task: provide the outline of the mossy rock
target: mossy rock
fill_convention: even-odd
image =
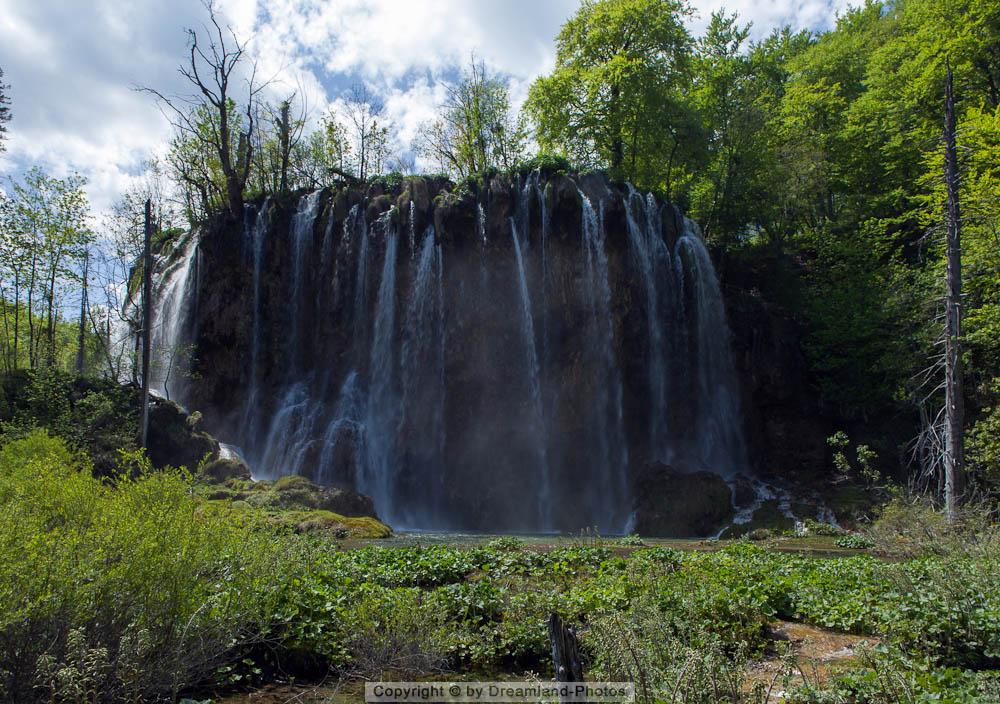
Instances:
[[[271,485],[269,493],[273,494],[272,504],[288,509],[322,510],[334,512],[340,515],[377,517],[373,503],[369,497],[347,489],[318,486],[304,477],[296,475],[282,476]]]
[[[189,423],[190,416],[176,403],[162,399],[156,399],[151,405],[149,416],[149,427],[147,449],[148,457],[155,467],[186,467],[193,472],[206,457],[218,458],[219,444],[213,437],[197,429],[197,417]]]
[[[209,482],[217,484],[227,483],[231,480],[250,480],[251,474],[249,469],[246,464],[239,460],[235,459],[216,459],[206,464],[202,469],[200,477]]]
[[[355,538],[378,539],[387,538],[392,535],[391,529],[376,518],[368,517],[349,517],[327,510],[316,510],[312,511],[284,511],[271,514],[270,519],[275,525],[290,529],[297,533],[330,533],[339,538]]]

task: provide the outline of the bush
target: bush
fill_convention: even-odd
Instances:
[[[0,523],[0,684],[7,699],[29,702],[39,691],[52,700],[129,701],[173,694],[210,676],[214,669],[257,638],[265,627],[270,609],[276,551],[269,537],[235,521],[229,513],[213,509],[191,497],[189,477],[175,472],[146,473],[133,479],[121,474],[113,488],[93,478],[89,463],[72,454],[63,441],[37,430],[0,448],[0,507],[6,519]]]
[[[869,549],[875,545],[874,541],[864,535],[856,534],[846,534],[836,539],[835,544],[839,547],[847,549]]]
[[[664,624],[663,615],[656,606],[648,602],[640,602],[624,618],[621,614],[609,613],[598,615],[584,635],[584,643],[592,661],[592,670],[596,679],[634,682],[637,702],[647,703],[669,701],[681,704],[717,704],[721,702],[736,704],[764,703],[768,701],[768,693],[763,683],[745,686],[749,657],[745,646],[732,650],[713,640],[693,646],[689,641]]]
[[[964,554],[997,533],[991,528],[992,518],[989,512],[981,507],[971,506],[963,508],[956,522],[950,524],[943,512],[937,510],[929,500],[923,497],[896,496],[880,510],[877,520],[865,532],[874,543],[873,549],[876,554],[898,557],[915,557],[935,555]]]

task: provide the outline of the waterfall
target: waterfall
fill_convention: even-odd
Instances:
[[[189,314],[196,299],[197,253],[200,242],[200,232],[194,231],[178,244],[181,254],[164,271],[154,294],[151,343],[152,353],[150,387],[158,395],[177,400],[179,388],[183,387],[185,375],[190,363],[190,353],[187,346],[192,342],[188,333]]]
[[[652,457],[664,462],[672,462],[673,454],[669,441],[667,418],[668,408],[668,367],[667,348],[663,321],[669,312],[664,310],[664,295],[660,289],[668,283],[671,274],[670,255],[663,240],[657,220],[650,212],[650,201],[645,200],[629,186],[625,209],[631,256],[643,289],[646,322],[648,330],[647,351],[647,363],[650,405],[649,420],[649,448]],[[636,210],[643,221],[638,221]]]
[[[577,530],[591,525],[608,534],[625,529],[634,508],[633,481],[648,460],[669,463],[680,472],[704,468],[728,476],[750,470],[743,438],[739,391],[720,284],[695,223],[684,221],[675,244],[661,221],[662,206],[652,195],[610,187],[602,198],[548,187],[537,171],[496,196],[487,192],[440,220],[411,202],[407,212],[393,207],[368,224],[375,202],[351,191],[325,209],[319,191],[301,196],[284,214],[276,201],[247,208],[243,225],[242,263],[213,272],[231,245],[225,238],[180,239],[159,283],[154,340],[158,350],[177,349],[187,342],[199,343],[199,366],[208,382],[184,390],[185,397],[206,405],[206,428],[243,448],[257,479],[297,473],[323,484],[350,487],[370,496],[381,516],[395,526],[425,529]],[[239,302],[243,333],[218,312],[230,313],[212,286],[221,278],[252,302]],[[216,368],[221,378],[245,381],[224,390],[211,383]],[[211,408],[204,400],[223,397],[232,407]],[[246,350],[219,349],[244,339]],[[176,392],[174,378],[155,387]],[[579,228],[571,210],[578,202]]]
[[[255,443],[258,416],[256,412],[259,392],[261,329],[261,281],[264,253],[264,243],[269,223],[269,210],[270,200],[266,199],[257,213],[252,227],[245,223],[245,241],[249,241],[249,246],[252,253],[253,301],[249,382],[244,414],[245,437],[251,442],[247,445],[252,448]]]
[[[628,466],[628,452],[624,434],[621,375],[614,351],[614,336],[607,256],[605,246],[602,205],[600,215],[595,211],[590,200],[581,192],[583,212],[581,217],[583,248],[586,276],[584,286],[591,317],[589,323],[589,354],[593,355],[598,376],[595,380],[595,398],[590,410],[593,418],[591,423],[594,445],[591,481],[597,491],[590,494],[597,500],[591,507],[592,515],[603,517],[600,527],[603,531],[622,531],[630,511],[626,474]]]
[[[409,303],[404,326],[401,361],[402,381],[402,415],[399,426],[403,429],[410,473],[405,494],[415,506],[408,506],[403,512],[411,522],[418,519],[423,526],[433,525],[440,494],[438,483],[426,480],[443,466],[444,434],[444,351],[442,265],[440,246],[435,244],[434,229],[429,227],[424,236],[416,271],[409,297]]]
[[[682,283],[690,287],[692,304],[690,327],[694,330],[697,391],[694,401],[696,405],[696,432],[698,456],[705,465],[715,471],[731,475],[748,469],[742,429],[742,419],[736,375],[730,351],[730,335],[718,279],[708,251],[695,224],[685,218],[683,231],[675,247],[679,276],[684,277]]]
[[[312,241],[315,221],[318,214],[322,190],[317,190],[300,198],[298,208],[291,225],[292,262],[291,301],[291,330],[290,334],[291,364],[288,369],[293,376],[297,372],[302,356],[301,333],[303,310],[304,284],[306,260]]]
[[[547,529],[552,525],[551,516],[552,498],[550,470],[546,445],[545,416],[542,400],[540,374],[530,297],[519,235],[515,221],[511,217],[510,225],[518,272],[518,288],[520,300],[521,324],[521,334],[526,356],[526,363],[532,408],[536,421],[537,434],[536,445],[538,456],[539,489],[537,498],[540,526]]]
[[[379,510],[391,520],[394,516],[392,464],[395,454],[395,438],[397,427],[398,400],[396,394],[394,340],[396,309],[396,274],[398,234],[387,216],[382,224],[386,240],[384,264],[378,294],[368,382],[369,389],[365,421],[367,461],[356,483],[361,491],[371,496]]]

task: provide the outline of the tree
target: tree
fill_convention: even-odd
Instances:
[[[7,128],[6,124],[11,120],[10,100],[6,93],[10,88],[9,84],[4,84],[4,72],[0,67],[0,154],[6,150],[4,143],[7,137]]]
[[[349,135],[353,143],[351,163],[354,174],[362,181],[381,173],[388,154],[388,142],[389,126],[384,116],[385,108],[383,101],[376,96],[363,84],[354,84],[345,101],[345,110],[349,126]]]
[[[93,236],[87,223],[89,215],[86,197],[83,191],[84,179],[76,174],[64,179],[52,178],[36,167],[29,170],[20,181],[12,181],[10,202],[5,208],[1,266],[5,280],[4,329],[13,335],[7,347],[11,355],[8,367],[17,368],[21,360],[21,343],[27,331],[26,360],[32,368],[55,365],[57,361],[57,332],[60,328],[63,293],[82,282],[78,267]],[[13,311],[6,304],[7,296],[13,297]]]
[[[784,234],[780,209],[774,207],[782,185],[781,173],[775,167],[780,151],[770,122],[778,109],[788,76],[782,65],[809,45],[809,34],[777,30],[763,41],[746,46],[750,26],[740,25],[736,17],[714,12],[705,33],[699,40],[693,64],[694,86],[691,98],[699,113],[705,142],[701,166],[695,169],[691,185],[691,213],[701,224],[706,237],[725,244],[763,232],[775,243]]]
[[[537,79],[530,90],[526,108],[535,125],[537,140],[542,150],[562,153],[585,165],[610,168],[614,175],[627,178],[641,186],[663,188],[668,194],[674,190],[682,163],[695,160],[687,149],[700,144],[696,114],[684,97],[690,83],[691,39],[682,21],[690,12],[682,0],[584,0],[578,13],[564,25],[557,39],[556,67],[551,75]]]
[[[249,59],[245,41],[236,36],[232,29],[221,24],[214,2],[205,0],[210,25],[200,32],[188,28],[189,58],[178,71],[196,90],[190,95],[168,96],[156,89],[147,87],[140,89],[153,95],[166,110],[177,134],[172,149],[174,166],[183,182],[196,190],[201,198],[203,207],[210,206],[209,190],[214,187],[222,191],[223,201],[232,218],[242,218],[244,191],[251,172],[258,96],[265,85],[256,81],[256,64],[245,65]],[[235,95],[244,67],[249,73],[243,80],[244,106],[239,108]],[[220,173],[218,184],[212,179],[209,166],[216,167]],[[186,164],[184,159],[191,159],[193,164]]]
[[[417,148],[422,155],[436,162],[441,170],[461,178],[493,168],[511,169],[524,157],[527,136],[523,121],[512,114],[507,83],[501,77],[490,74],[484,63],[473,58],[457,83],[447,86],[447,97],[440,109],[440,117],[435,121],[422,125],[418,137]]]
[[[158,232],[171,232],[178,217],[167,197],[166,169],[155,159],[143,163],[139,174],[112,205],[102,222],[103,244],[92,253],[97,262],[93,269],[98,284],[95,288],[102,297],[102,302],[89,308],[90,323],[97,341],[103,374],[120,384],[129,381],[138,382],[139,360],[137,342],[141,328],[141,302],[140,291],[143,272],[144,204],[149,199],[153,204],[153,218]]]

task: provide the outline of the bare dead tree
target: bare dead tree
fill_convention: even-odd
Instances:
[[[944,174],[947,193],[947,272],[945,392],[946,423],[947,427],[944,484],[946,510],[949,520],[954,520],[957,512],[957,504],[964,487],[964,406],[961,349],[961,301],[962,291],[961,268],[961,240],[959,194],[959,174],[956,144],[956,132],[952,73],[950,64],[946,62],[945,113],[944,141],[945,145],[945,159]]]
[[[180,135],[196,143],[217,158],[224,180],[223,188],[226,206],[234,218],[242,218],[244,192],[253,161],[253,138],[256,127],[256,101],[268,82],[257,82],[257,63],[252,61],[247,51],[247,42],[240,39],[230,27],[222,24],[213,0],[203,0],[210,22],[199,32],[188,28],[189,56],[187,62],[179,67],[179,72],[196,90],[190,95],[168,95],[154,88],[140,86],[139,90],[155,96],[162,109]],[[236,93],[243,66],[249,60],[248,75],[243,79],[245,104],[241,112],[236,112]],[[199,108],[205,106],[211,117],[205,126]],[[234,116],[241,113],[246,124],[234,123]]]
[[[910,446],[910,462],[919,468],[910,481],[914,488],[921,490],[932,488],[944,496],[946,513],[950,521],[957,517],[959,499],[964,489],[964,406],[961,349],[961,221],[959,203],[959,171],[957,155],[952,71],[946,60],[946,73],[943,140],[944,144],[944,181],[946,188],[946,207],[943,228],[933,228],[929,234],[939,238],[943,229],[946,249],[946,290],[942,308],[934,320],[941,330],[929,365],[913,378],[917,394],[916,402],[921,418],[921,430]]]
[[[388,125],[384,124],[385,106],[384,102],[363,84],[355,84],[350,90],[345,103],[345,109],[353,134],[356,177],[363,182],[380,172],[387,156],[388,140]]]

